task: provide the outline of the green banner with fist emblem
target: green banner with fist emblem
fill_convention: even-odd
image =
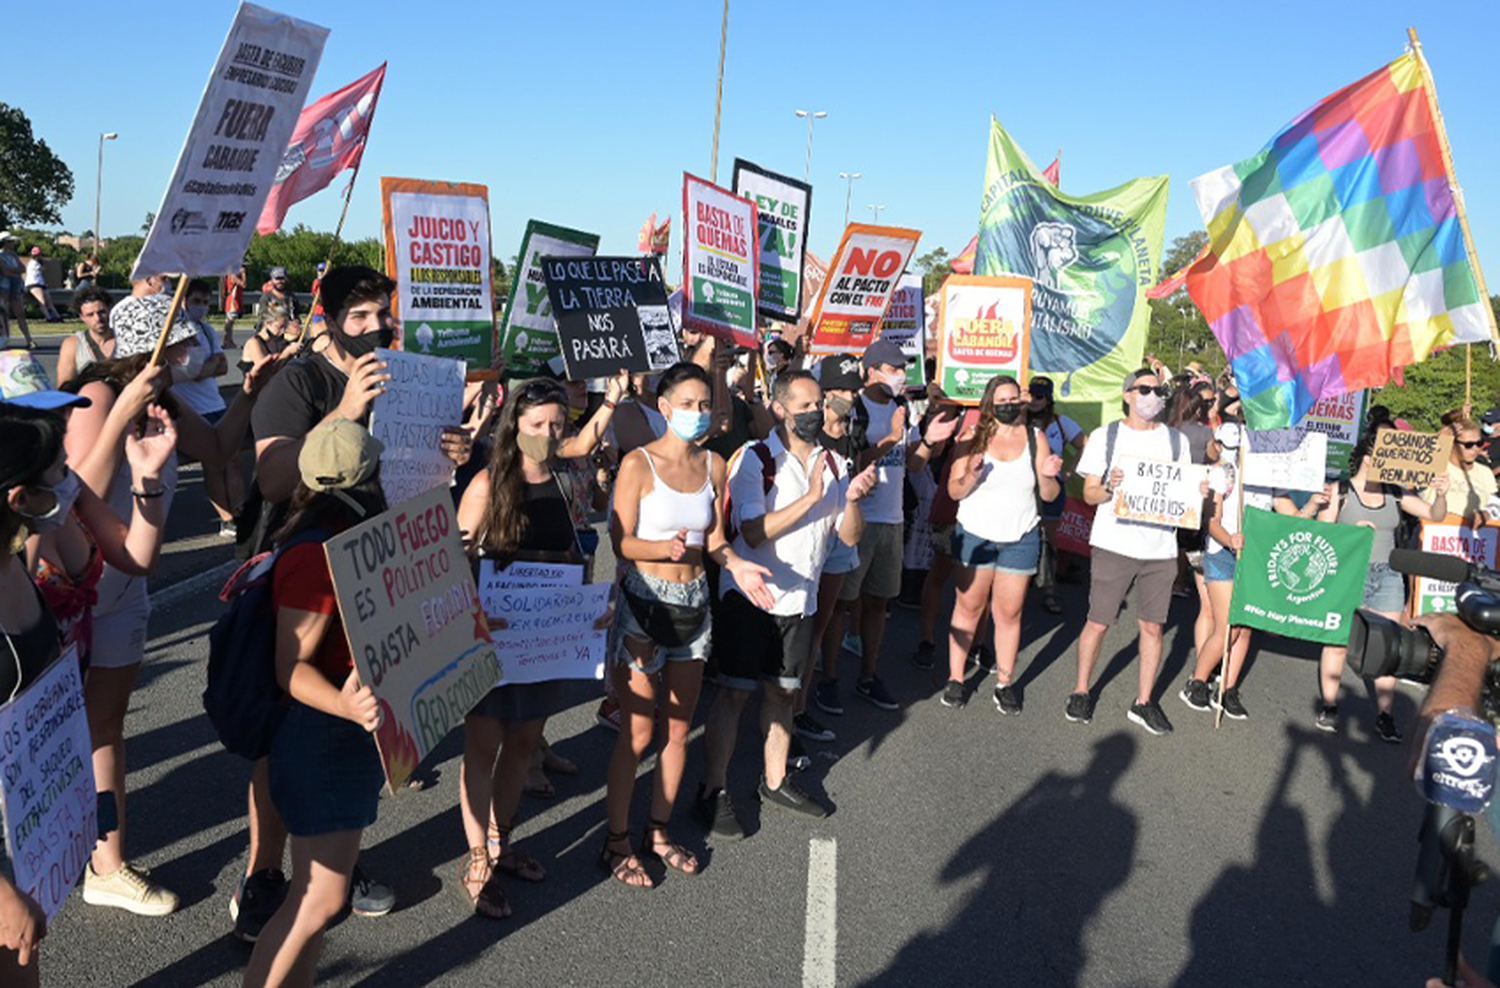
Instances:
[[[1361,605],[1373,541],[1373,530],[1363,526],[1323,523],[1246,507],[1243,525],[1244,543],[1235,572],[1229,620],[1233,624],[1265,630],[1293,638],[1335,645],[1347,644],[1352,612]]]

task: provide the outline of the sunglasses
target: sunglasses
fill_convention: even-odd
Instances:
[[[566,392],[562,385],[552,381],[542,380],[532,380],[519,393],[519,400],[528,403],[539,403],[554,397],[561,397],[566,398]]]
[[[1479,440],[1469,441],[1457,440],[1456,445],[1466,449],[1474,449],[1482,447],[1485,445],[1485,440]]]
[[[1143,396],[1155,393],[1159,397],[1167,397],[1170,392],[1168,388],[1164,386],[1153,386],[1137,385],[1131,389],[1136,393]]]

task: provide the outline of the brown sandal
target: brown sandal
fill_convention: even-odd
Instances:
[[[643,835],[642,855],[648,859],[657,861],[672,870],[687,876],[695,876],[699,874],[699,864],[696,856],[681,846],[672,841],[667,832],[667,823],[653,820],[648,825]],[[660,851],[656,850],[659,844],[664,849]]]
[[[629,849],[629,832],[609,832],[598,859],[600,867],[623,885],[634,888],[652,888],[654,883],[632,849]],[[611,850],[611,846],[623,843],[628,850],[623,851]]]
[[[493,871],[525,881],[535,883],[543,881],[547,873],[543,865],[537,859],[511,848],[509,838],[514,825],[500,826],[492,823],[488,829],[488,852]]]
[[[470,848],[470,857],[460,875],[460,888],[476,915],[493,919],[506,919],[512,914],[502,886],[493,872],[493,866],[485,847]]]

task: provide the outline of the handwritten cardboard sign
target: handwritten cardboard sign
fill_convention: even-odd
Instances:
[[[1453,437],[1451,432],[1423,433],[1392,428],[1383,428],[1378,430],[1372,454],[1372,467],[1378,482],[1410,488],[1423,488],[1429,486],[1437,475],[1445,471],[1450,457]]]
[[[1193,529],[1200,527],[1204,498],[1200,487],[1208,477],[1208,467],[1200,465],[1133,458],[1121,458],[1117,465],[1124,472],[1124,480],[1111,501],[1116,517],[1122,520]]]
[[[455,359],[432,357],[397,350],[377,349],[376,356],[387,364],[388,387],[373,400],[369,432],[383,444],[379,476],[388,504],[398,505],[433,488],[447,488],[453,477],[454,464],[439,448],[443,428],[462,424],[465,363]]]
[[[325,547],[347,638],[361,682],[372,687],[384,716],[375,737],[391,790],[396,792],[421,762],[501,678],[501,666],[493,648],[470,565],[462,549],[453,502],[446,488],[434,488],[328,540]]]
[[[1497,561],[1497,546],[1500,542],[1500,530],[1490,527],[1475,529],[1465,525],[1423,521],[1421,536],[1422,551],[1459,557],[1477,565],[1494,568]],[[1417,577],[1414,584],[1413,615],[1455,612],[1455,584],[1424,577]]]
[[[1244,459],[1244,483],[1250,486],[1281,490],[1320,491],[1325,485],[1328,436],[1321,432],[1307,432],[1294,428],[1271,430],[1248,430],[1248,444]]]
[[[507,684],[539,682],[566,679],[603,679],[607,630],[593,628],[607,608],[612,584],[590,584],[579,586],[552,586],[499,590],[494,593],[492,616],[505,618],[509,627],[492,631],[492,638],[504,664]]]
[[[92,762],[92,748],[84,703],[76,647],[71,647],[20,694],[0,709],[0,804],[3,808],[5,849],[13,867],[16,886],[40,905],[51,921],[82,874],[97,841],[97,800]]]
[[[480,559],[477,583],[482,606],[488,614],[498,613],[498,592],[502,590],[554,586],[581,586],[583,579],[583,565],[576,563],[556,563],[517,560],[502,568],[494,559]]]

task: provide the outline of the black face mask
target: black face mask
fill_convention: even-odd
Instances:
[[[344,332],[341,327],[334,326],[333,330],[341,347],[350,357],[357,359],[372,352],[377,348],[389,348],[396,338],[394,328],[383,327],[374,332],[367,332],[358,336],[352,336]]]
[[[814,409],[792,415],[789,424],[790,431],[799,439],[805,442],[813,442],[818,438],[821,432],[824,420],[823,410],[819,409]]]
[[[1012,424],[1020,418],[1023,411],[1023,406],[1017,402],[1016,404],[995,404],[994,409],[995,417],[1002,424]]]

